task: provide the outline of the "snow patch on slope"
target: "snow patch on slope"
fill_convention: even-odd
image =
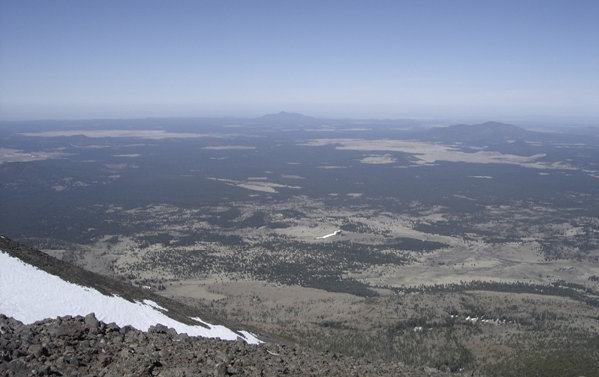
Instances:
[[[254,344],[262,343],[253,334],[244,331],[239,334],[223,326],[209,324],[198,318],[192,319],[209,327],[187,325],[169,317],[160,311],[168,311],[151,300],[134,303],[117,296],[107,296],[94,289],[70,283],[24,262],[0,250],[0,312],[27,324],[43,319],[69,315],[86,315],[93,312],[98,319],[106,323],[114,322],[120,326],[130,325],[139,330],[146,331],[153,325],[160,324],[174,329],[179,333],[185,333],[191,336],[198,336],[228,340],[235,340],[241,336],[247,343]]]
[[[337,230],[332,233],[328,234],[327,234],[316,238],[319,239],[324,239],[335,236],[341,233],[341,230]]]

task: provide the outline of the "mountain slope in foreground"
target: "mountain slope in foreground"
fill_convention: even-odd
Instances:
[[[184,323],[168,316],[169,310],[150,299],[146,299],[130,301],[114,294],[104,294],[90,286],[74,284],[25,262],[20,259],[5,252],[0,252],[0,312],[25,323],[32,323],[39,320],[67,315],[85,315],[93,312],[100,320],[108,323],[113,322],[120,326],[131,326],[139,330],[146,331],[153,325],[160,324],[192,336],[198,336],[228,340],[235,340],[239,337],[251,344],[257,344],[261,341],[247,331],[234,331],[222,325],[213,325],[204,321],[198,317],[191,317]]]
[[[234,331],[224,325],[212,325],[194,317],[184,317],[192,310],[140,289],[93,274],[1,237],[0,242],[0,374],[7,376],[47,375],[150,376],[222,376],[229,375],[274,376],[282,375],[309,376],[325,375],[330,376],[441,376],[446,375],[430,368],[414,370],[397,363],[370,363],[331,353],[320,353],[296,347],[262,342],[247,331]],[[224,341],[220,339],[233,339],[237,341]]]

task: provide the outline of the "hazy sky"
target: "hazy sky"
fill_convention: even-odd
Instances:
[[[282,110],[298,111],[313,115],[376,117],[479,115],[500,118],[504,116],[589,117],[599,119],[599,0],[529,1],[525,0],[349,1],[224,1],[126,1],[58,1],[0,0],[0,115],[4,118],[149,116],[164,115],[254,115]]]

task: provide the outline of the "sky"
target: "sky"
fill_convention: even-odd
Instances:
[[[495,120],[507,118],[599,119],[599,0],[496,0],[292,1],[231,1],[227,0],[167,1],[141,0],[63,1],[0,0],[0,119],[14,119],[179,116],[250,116],[286,110],[318,116],[383,118],[480,116]]]

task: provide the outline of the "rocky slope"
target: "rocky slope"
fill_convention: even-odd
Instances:
[[[224,376],[278,376],[282,375],[297,376],[440,376],[445,375],[430,369],[412,370],[400,364],[366,362],[331,353],[319,353],[297,347],[274,344],[250,345],[241,340],[235,342],[188,336],[159,325],[150,328],[149,332],[143,332],[128,326],[120,328],[113,323],[107,324],[98,321],[91,313],[85,317],[64,317],[40,321],[30,325],[26,325],[0,314],[0,374],[4,376]]]

